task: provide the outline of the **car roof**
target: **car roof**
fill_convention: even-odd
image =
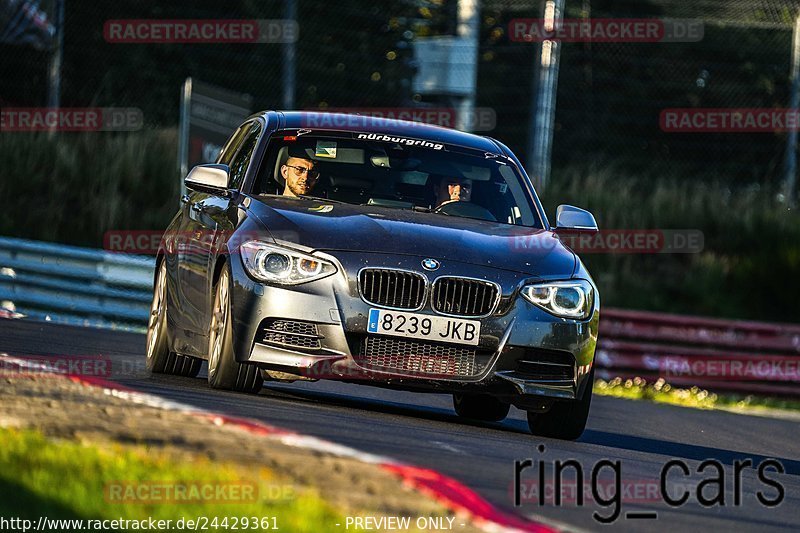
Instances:
[[[452,145],[498,154],[502,154],[502,150],[494,141],[489,138],[452,129],[428,124],[390,118],[371,117],[363,115],[309,111],[283,111],[278,113],[282,120],[282,129],[296,129],[329,130],[355,132],[382,133]],[[270,112],[266,111],[259,114],[265,116]]]

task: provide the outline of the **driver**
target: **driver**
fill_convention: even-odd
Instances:
[[[436,208],[448,202],[458,201],[467,202],[471,201],[472,184],[472,180],[467,178],[449,177],[444,177],[439,179],[435,187],[436,204]]]
[[[289,157],[286,162],[281,167],[280,171],[285,181],[285,185],[283,195],[293,197],[309,194],[316,184],[319,177],[319,171],[315,169],[315,163],[313,160],[299,157]]]

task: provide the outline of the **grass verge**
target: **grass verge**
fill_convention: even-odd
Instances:
[[[171,520],[222,517],[276,518],[278,528],[287,531],[335,531],[344,518],[329,504],[312,491],[298,493],[289,485],[283,485],[268,468],[248,469],[240,465],[216,462],[200,457],[190,462],[175,461],[170,455],[145,446],[114,443],[101,447],[95,444],[49,439],[37,430],[0,428],[0,484],[4,496],[0,501],[0,515],[32,519],[44,516],[49,518],[118,519],[140,520],[149,518]],[[166,499],[168,488],[182,485],[188,487],[185,498]],[[144,496],[150,499],[146,501],[128,501]],[[161,501],[153,497],[161,489]]]
[[[754,413],[778,410],[796,412],[800,411],[800,401],[779,398],[732,394],[721,394],[708,391],[695,386],[688,389],[673,387],[662,379],[649,383],[642,378],[625,379],[618,377],[608,381],[600,379],[595,380],[593,392],[598,395],[637,400],[643,400],[695,408],[710,409],[720,409]]]

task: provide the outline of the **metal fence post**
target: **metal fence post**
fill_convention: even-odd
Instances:
[[[61,83],[64,40],[65,5],[65,0],[55,0],[54,13],[54,27],[56,32],[53,52],[50,65],[49,77],[48,98],[47,106],[51,108],[60,108]],[[49,133],[52,136],[55,132],[54,126]]]
[[[545,188],[549,178],[557,93],[560,50],[560,43],[555,40],[543,40],[539,46],[538,60],[533,70],[534,74],[531,111],[529,126],[529,137],[527,155],[527,162],[536,187]],[[549,32],[560,26],[563,16],[564,0],[546,0],[544,16],[544,29]]]
[[[796,182],[797,178],[797,149],[798,133],[797,128],[791,128],[788,133],[785,154],[784,195],[786,203],[791,207],[796,206],[797,194]],[[800,14],[795,21],[792,43],[791,68],[790,74],[791,84],[790,109],[792,113],[797,113],[800,106]]]
[[[283,59],[283,80],[282,82],[283,96],[282,102],[284,110],[293,110],[295,106],[296,78],[296,43],[293,39],[291,42],[286,42],[282,45]],[[297,0],[285,0],[285,8],[286,6],[285,18],[290,21],[296,22],[297,18]]]

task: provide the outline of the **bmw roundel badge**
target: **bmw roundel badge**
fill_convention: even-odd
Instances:
[[[428,258],[427,258],[422,261],[422,265],[425,270],[431,271],[436,270],[440,267],[440,263],[436,259]]]

